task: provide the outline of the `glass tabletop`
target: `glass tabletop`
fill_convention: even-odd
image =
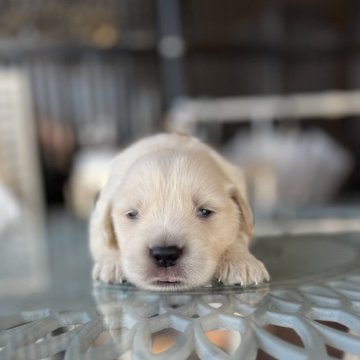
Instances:
[[[66,217],[62,218],[57,215],[47,236],[53,236],[48,265],[49,275],[43,292],[30,294],[21,302],[21,296],[1,296],[0,339],[0,357],[6,359],[35,359],[48,358],[55,355],[57,359],[164,359],[318,359],[345,358],[350,354],[360,356],[360,234],[351,232],[334,234],[282,235],[261,237],[256,240],[252,250],[266,265],[272,277],[271,282],[260,286],[250,286],[245,288],[238,286],[229,287],[216,283],[211,286],[183,292],[150,292],[137,289],[128,284],[118,285],[93,284],[90,279],[91,261],[86,252],[85,224],[77,222],[72,223],[72,233],[64,233]]]

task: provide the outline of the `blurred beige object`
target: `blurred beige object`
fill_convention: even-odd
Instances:
[[[36,139],[31,96],[26,74],[14,69],[0,70],[0,157],[1,179],[5,187],[13,194],[21,209],[21,216],[12,225],[10,230],[1,235],[0,240],[1,249],[0,256],[0,289],[6,289],[7,295],[38,290],[45,285],[47,277],[45,252],[44,225],[44,211],[39,161]],[[17,267],[9,267],[9,261],[13,262],[15,258],[17,262]],[[4,211],[10,211],[8,206]]]
[[[86,151],[82,152],[77,155],[67,190],[67,201],[70,206],[76,215],[81,218],[86,218],[90,215],[99,192],[105,183],[107,179],[109,164],[116,154],[116,151],[108,150],[95,150],[91,151]]]
[[[247,190],[248,197],[250,202],[257,205],[257,210],[265,213],[270,211],[276,206],[276,202],[278,197],[277,190],[277,178],[276,169],[270,164],[264,163],[260,163],[242,166],[242,168],[246,178]]]

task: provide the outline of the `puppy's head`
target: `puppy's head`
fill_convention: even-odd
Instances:
[[[126,279],[141,288],[163,290],[185,289],[203,285],[211,281],[221,257],[225,251],[239,236],[250,237],[252,229],[252,220],[250,211],[238,189],[206,151],[194,151],[188,150],[174,152],[167,150],[151,154],[142,158],[131,167],[114,192],[107,206],[107,214],[104,219],[106,230],[113,233],[107,236],[108,242],[107,246],[119,247],[119,256]]]

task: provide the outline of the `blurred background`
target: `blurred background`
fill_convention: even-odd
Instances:
[[[242,166],[249,183],[249,197],[257,218],[256,233],[260,235],[287,232],[334,232],[359,230],[360,176],[360,0],[330,1],[324,0],[275,1],[199,0],[2,0],[0,6],[0,314],[47,306],[62,308],[91,303],[90,259],[87,248],[87,221],[97,193],[106,180],[108,163],[115,153],[136,139],[164,130],[178,130],[194,134],[217,148],[235,163]]]

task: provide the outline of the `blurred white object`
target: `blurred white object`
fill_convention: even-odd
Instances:
[[[238,136],[227,149],[227,155],[234,161],[246,166],[250,184],[252,199],[258,210],[268,212],[280,205],[285,204],[297,206],[325,202],[332,197],[353,166],[353,160],[350,154],[321,131],[314,131],[303,134],[278,133],[271,131],[273,120],[284,122],[317,118],[326,121],[343,117],[360,115],[360,91],[344,91],[330,90],[325,92],[283,95],[210,98],[187,98],[179,100],[170,110],[167,117],[167,130],[178,131],[199,135],[199,125],[204,123],[213,124],[251,122],[253,130],[252,135]]]
[[[76,158],[69,184],[67,196],[67,200],[76,215],[82,218],[87,218],[90,214],[94,206],[97,195],[107,180],[109,166],[111,161],[115,156],[118,151],[112,150],[91,150],[79,153]]]
[[[29,86],[26,75],[24,72],[13,69],[11,70],[0,70],[0,160],[1,178],[3,182],[17,197],[24,208],[31,209],[32,214],[42,221],[43,215],[43,201],[42,186],[40,172],[40,164],[37,145],[36,131],[34,121],[31,95]]]
[[[26,72],[14,68],[0,69],[0,164],[1,180],[4,185],[16,198],[21,209],[21,216],[13,221],[10,231],[0,234],[0,243],[1,247],[0,258],[0,290],[4,289],[7,295],[20,294],[25,294],[42,290],[47,284],[48,277],[46,244],[44,234],[44,211],[39,157],[37,147],[37,141],[31,93]],[[16,266],[12,265],[16,258]],[[7,202],[10,203],[7,195]]]
[[[242,166],[258,164],[265,164],[273,168],[276,179],[276,205],[302,205],[324,203],[332,198],[352,168],[353,164],[352,156],[326,134],[318,129],[303,133],[291,132],[260,131],[249,134],[238,134],[225,149],[226,156],[234,162]]]
[[[13,195],[0,183],[0,235],[4,229],[16,219],[20,217],[20,209],[18,204]]]

